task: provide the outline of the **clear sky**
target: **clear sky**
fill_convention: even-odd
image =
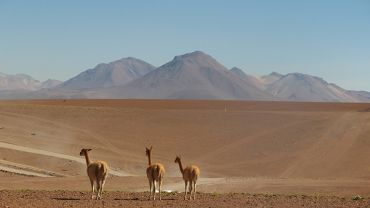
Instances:
[[[115,1],[91,0],[0,0],[0,72],[11,74],[26,73],[40,80],[51,78],[65,80],[99,63],[112,61],[124,57],[132,56],[146,61],[156,66],[162,65],[177,55],[198,50],[208,53],[229,68],[236,66],[253,75],[261,75],[276,71],[281,73],[298,72],[316,75],[348,89],[366,90],[370,91],[370,0],[188,0],[119,0]]]

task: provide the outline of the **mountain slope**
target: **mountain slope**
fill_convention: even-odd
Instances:
[[[59,88],[66,90],[78,90],[95,89],[111,87],[116,86],[123,85],[142,76],[151,71],[155,68],[155,67],[141,60],[135,58],[129,57],[130,58],[125,58],[106,64],[98,64],[95,68],[87,70],[72,78],[63,83]]]
[[[230,69],[230,72],[234,73],[237,77],[241,79],[245,82],[252,84],[259,89],[263,90],[265,87],[263,82],[259,79],[253,76],[247,74],[242,70],[236,67],[232,67],[234,68]]]
[[[357,102],[370,102],[370,92],[364,91],[359,91],[349,90],[346,92],[357,100]]]
[[[63,83],[62,81],[51,79],[49,79],[45,81],[40,84],[39,89],[52,88],[57,86]]]
[[[283,75],[276,72],[273,72],[268,75],[265,75],[261,77],[261,81],[262,81],[264,85],[269,85],[275,82],[281,78],[283,77]]]
[[[259,89],[251,83],[242,80],[210,56],[200,51],[177,56],[171,61],[142,77],[124,86],[99,92],[103,96],[116,96],[120,98],[153,98],[186,99],[225,99],[262,100],[275,99],[267,93]]]

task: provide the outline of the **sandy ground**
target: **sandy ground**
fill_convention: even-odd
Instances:
[[[90,200],[90,193],[84,192],[60,191],[28,191],[0,191],[0,207],[143,207],[141,208],[150,207],[214,207],[221,208],[225,207],[242,208],[251,208],[274,207],[280,208],[299,207],[310,207],[314,208],[321,207],[334,207],[341,208],[364,207],[370,207],[369,199],[365,199],[355,200],[351,198],[323,196],[291,195],[261,194],[246,194],[240,193],[218,194],[206,194],[202,193],[197,195],[197,200],[183,200],[183,194],[172,193],[168,194],[163,194],[161,201],[148,201],[148,193],[109,192],[105,193],[102,200]]]
[[[79,154],[80,148],[92,148],[91,155],[93,160],[106,160],[112,168],[106,186],[107,191],[141,192],[147,191],[145,146],[154,145],[153,160],[163,163],[166,168],[166,177],[163,189],[174,191],[183,191],[183,184],[178,167],[174,162],[175,155],[181,154],[184,164],[195,164],[202,168],[198,191],[209,193],[272,193],[287,196],[300,194],[311,195],[332,195],[350,197],[359,194],[366,197],[370,195],[370,104],[306,103],[271,102],[211,101],[117,100],[38,100],[34,101],[0,101],[0,169],[7,172],[0,172],[0,189],[12,190],[9,195],[18,194],[17,190],[48,190],[47,194],[53,194],[55,190],[64,190],[73,195],[78,192],[67,191],[89,191],[85,161]],[[229,196],[223,195],[218,200],[223,200]],[[211,195],[205,195],[205,201]]]
[[[298,179],[286,179],[246,178],[200,178],[198,182],[197,190],[201,192],[212,193],[266,193],[270,194],[274,193],[290,195],[300,194],[309,195],[328,195],[346,197],[351,197],[356,195],[369,196],[370,181],[366,180],[353,179],[349,180],[334,180]],[[46,190],[50,191],[59,190],[84,191],[90,190],[90,184],[86,176],[70,177],[50,177],[46,178],[40,177],[29,177],[16,175],[9,173],[2,173],[0,184],[1,189],[6,190]],[[145,176],[133,176],[129,177],[109,177],[104,190],[111,191],[138,192],[149,191],[148,183]],[[166,177],[163,186],[162,190],[166,192],[184,192],[184,183],[180,177]]]

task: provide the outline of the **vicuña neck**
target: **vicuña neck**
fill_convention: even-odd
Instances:
[[[183,174],[184,172],[181,160],[178,161],[180,162],[178,162],[181,173]]]
[[[86,151],[85,156],[87,166],[91,163],[88,153]]]
[[[151,153],[149,153],[148,156],[148,164],[150,167],[152,163],[151,162]]]

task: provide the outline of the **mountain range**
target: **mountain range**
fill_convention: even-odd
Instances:
[[[243,70],[236,67],[228,69],[212,57],[199,50],[185,55],[176,56],[170,61],[159,67],[154,66],[141,60],[130,57],[107,63],[99,64],[95,67],[87,70],[64,82],[56,80],[38,81],[27,75],[22,74],[12,75],[0,74],[0,98],[5,99],[74,98],[125,99],[209,99],[246,100],[295,101],[334,102],[370,102],[370,93],[365,91],[354,91],[344,89],[315,76],[298,73],[280,74],[276,72],[259,77],[246,74]]]

